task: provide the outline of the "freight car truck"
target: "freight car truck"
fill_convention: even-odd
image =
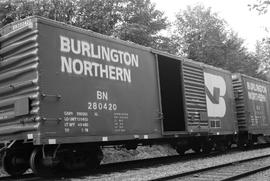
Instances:
[[[38,175],[46,175],[59,167],[72,170],[84,167],[91,168],[97,166],[102,158],[101,146],[112,145],[124,145],[127,149],[135,148],[139,144],[152,144],[156,142],[165,142],[174,146],[179,153],[183,153],[188,149],[192,148],[196,151],[210,151],[213,147],[228,146],[234,141],[234,137],[237,130],[234,111],[234,102],[231,76],[230,72],[167,54],[134,44],[115,39],[54,21],[38,17],[31,17],[7,25],[1,29],[0,46],[0,139],[4,146],[1,150],[4,170],[14,176],[22,174],[30,167]]]

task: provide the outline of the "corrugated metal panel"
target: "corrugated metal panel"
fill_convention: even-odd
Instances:
[[[235,97],[236,110],[237,114],[237,119],[239,131],[243,131],[247,130],[247,126],[246,115],[246,110],[244,94],[244,90],[243,83],[239,74],[233,76],[233,86]]]
[[[37,129],[38,123],[36,122],[39,110],[39,102],[38,69],[38,45],[37,40],[39,31],[27,26],[18,30],[11,32],[0,37],[0,41],[1,45],[0,54],[1,59],[0,64],[0,134],[10,134]]]
[[[203,69],[197,65],[193,65],[188,63],[183,63],[183,76],[184,80],[185,98],[187,114],[188,123],[188,127],[193,127],[202,129],[203,128],[208,128],[208,121],[206,117],[207,109],[206,101],[205,86],[204,80]]]

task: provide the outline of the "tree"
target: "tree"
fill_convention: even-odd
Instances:
[[[76,10],[77,5],[77,1],[75,0],[8,0],[0,3],[0,6],[1,10],[6,12],[5,16],[2,17],[2,22],[6,22],[3,24],[7,24],[6,20],[8,19],[12,19],[13,21],[23,19],[29,16],[37,15],[58,21],[64,22],[68,24],[73,24],[77,9]]]
[[[122,17],[121,21],[118,25],[114,34],[117,37],[121,39],[130,41],[146,46],[154,47],[154,48],[158,47],[157,45],[158,39],[162,38],[162,36],[158,34],[160,31],[166,29],[168,25],[167,19],[162,12],[156,9],[154,4],[152,4],[150,0],[124,0],[123,6],[123,10],[121,15]]]
[[[158,50],[164,51],[171,54],[177,55],[181,55],[178,50],[181,45],[177,40],[177,38],[173,35],[169,35],[171,36],[156,36],[154,40],[153,40],[154,42],[152,46],[154,48]]]
[[[269,44],[268,39],[264,39],[260,41],[257,41],[256,46],[256,51],[255,49],[256,57],[260,60],[260,64],[259,71],[263,73],[261,74],[265,74],[263,75],[269,74],[270,70],[270,42]]]
[[[255,55],[259,62],[259,72],[264,76],[263,78],[267,79],[269,82],[270,78],[270,40],[269,35],[268,35],[261,40],[256,42],[256,48]],[[258,11],[260,15],[265,14],[269,11],[268,10],[270,4],[270,0],[257,0],[257,2],[252,4],[249,4],[250,10],[254,10]],[[270,32],[265,27],[265,31],[268,33]]]
[[[4,24],[10,23],[6,20],[18,20],[29,16],[36,15],[42,16],[51,19],[94,31],[103,34],[117,37],[121,39],[131,41],[145,46],[149,46],[155,48],[161,48],[166,46],[159,46],[157,42],[168,42],[166,37],[159,35],[159,31],[166,29],[168,25],[167,19],[161,11],[157,10],[150,0],[72,0],[7,0],[0,3],[0,8],[6,11],[5,16],[2,16]]]
[[[270,4],[270,0],[257,0],[257,2],[252,4],[247,5],[250,7],[251,11],[252,9],[258,11],[260,15],[261,14],[264,14],[268,12],[268,8]]]
[[[78,13],[76,19],[76,23],[74,23],[74,25],[85,29],[89,29],[95,32],[96,32],[107,35],[111,35],[114,33],[116,24],[121,21],[122,8],[123,4],[123,0],[105,0],[107,1],[99,0],[82,0],[78,1]]]
[[[224,27],[225,21],[218,18],[216,14],[212,13],[210,8],[207,9],[200,5],[194,7],[188,6],[186,10],[179,12],[176,16],[177,19],[175,23],[176,25],[176,30],[175,34],[178,36],[178,40],[183,44],[183,51],[187,56],[187,57],[197,61],[205,62],[206,63],[213,64],[213,61],[211,57],[215,57],[213,54],[217,53],[217,51],[220,51],[223,45],[222,43],[225,39],[224,32]]]
[[[175,36],[177,36],[179,41],[183,45],[182,48],[183,53],[189,58],[198,61],[235,72],[245,73],[252,76],[257,75],[257,70],[258,66],[257,59],[251,54],[246,49],[243,44],[244,41],[235,33],[227,28],[227,24],[223,19],[219,18],[217,14],[212,12],[210,8],[205,8],[204,6],[198,5],[199,6],[192,7],[188,6],[186,10],[180,11],[177,15]]]

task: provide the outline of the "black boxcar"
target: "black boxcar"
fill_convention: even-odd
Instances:
[[[20,175],[30,167],[36,174],[45,175],[51,172],[46,171],[60,165],[68,169],[75,169],[82,166],[86,167],[98,165],[103,157],[100,146],[109,145],[123,145],[127,148],[135,148],[139,144],[152,144],[158,142],[164,142],[175,146],[178,152],[182,153],[191,148],[196,151],[209,151],[213,148],[228,146],[234,141],[234,137],[237,132],[231,74],[230,72],[200,63],[170,55],[145,47],[115,39],[85,30],[54,21],[38,17],[31,17],[20,21],[9,24],[0,30],[0,54],[1,58],[0,67],[0,140],[6,145],[2,148],[4,169],[11,175]]]
[[[83,161],[83,164],[94,165],[101,160],[99,145],[110,144],[114,141],[123,144],[125,140],[148,140],[161,137],[161,108],[159,96],[156,56],[151,53],[151,49],[111,38],[102,35],[54,21],[38,17],[31,17],[10,24],[1,29],[0,44],[1,42],[0,87],[0,139],[6,146],[1,150],[6,150],[3,159],[4,168],[10,175],[18,175],[22,173],[30,166],[35,173],[42,174],[45,168],[51,167],[61,160],[70,169],[82,163],[72,165],[73,159]],[[44,159],[50,159],[49,166],[44,164]],[[13,159],[20,160],[20,163],[12,162]],[[78,143],[95,143],[93,144],[80,144]],[[45,158],[43,153],[49,157]]]
[[[148,48],[143,48],[136,45],[108,38],[98,34],[41,18],[30,18],[7,26],[2,30],[1,45],[1,56],[3,60],[1,63],[0,88],[1,95],[0,134],[14,136],[18,133],[22,137],[33,139],[35,144],[51,144],[93,141],[105,141],[152,138],[159,136],[161,128],[158,119],[161,111],[158,96],[158,83],[155,58]]]

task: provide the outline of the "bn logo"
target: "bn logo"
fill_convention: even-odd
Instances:
[[[225,102],[224,97],[226,93],[226,84],[224,78],[220,76],[207,73],[204,72],[205,88],[207,97],[206,95],[207,110],[208,116],[209,117],[224,117],[226,112],[226,106]]]

